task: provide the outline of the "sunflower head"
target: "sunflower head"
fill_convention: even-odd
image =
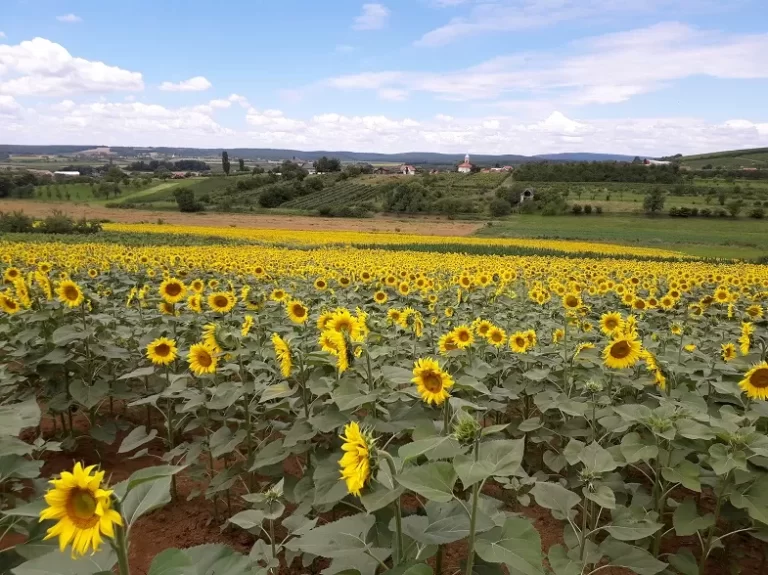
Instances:
[[[272,336],[272,341],[276,357],[280,365],[281,373],[286,379],[290,376],[292,368],[292,361],[291,350],[288,344],[281,336],[274,332]]]
[[[471,329],[467,325],[463,325],[455,328],[451,333],[456,344],[460,349],[465,349],[471,346],[474,342],[474,336]]]
[[[375,442],[371,434],[368,430],[360,428],[359,423],[353,422],[346,425],[343,434],[339,437],[343,440],[342,449],[344,454],[338,463],[341,469],[341,477],[345,482],[349,493],[359,497],[366,483],[371,478],[372,464],[372,459],[375,452]]]
[[[173,278],[165,280],[161,284],[159,290],[161,296],[164,301],[171,304],[177,303],[183,300],[186,295],[187,290],[185,284],[178,279]]]
[[[506,333],[503,329],[495,326],[493,326],[488,332],[487,337],[487,341],[496,348],[500,348],[504,346],[507,338]]]
[[[417,387],[417,391],[425,402],[429,404],[440,405],[451,396],[448,391],[454,384],[452,377],[446,372],[441,369],[437,361],[430,358],[420,358],[415,362],[412,381]]]
[[[194,374],[200,376],[208,374],[212,374],[216,372],[217,362],[216,352],[209,347],[206,343],[201,342],[191,346],[188,356],[188,361],[190,369]]]
[[[638,340],[630,336],[626,336],[622,335],[612,340],[603,350],[603,357],[605,365],[610,368],[617,369],[621,369],[631,367],[640,359],[642,346]]]
[[[308,309],[300,300],[291,300],[286,303],[286,311],[290,320],[298,324],[303,324],[307,322],[308,318]]]
[[[768,363],[764,362],[760,364],[756,365],[746,373],[743,380],[738,385],[750,398],[764,400],[768,399]]]
[[[114,538],[114,525],[123,526],[121,515],[111,508],[112,500],[112,491],[103,489],[101,485],[104,477],[104,471],[95,471],[95,465],[84,468],[78,461],[71,472],[63,472],[59,478],[49,481],[53,487],[45,494],[45,500],[48,506],[40,514],[40,521],[55,520],[56,524],[48,529],[45,539],[58,538],[61,552],[71,543],[73,557],[86,554],[90,548],[95,553],[103,542],[102,537]]]
[[[58,296],[59,301],[67,305],[68,307],[73,308],[77,307],[82,304],[84,298],[83,293],[78,284],[70,280],[65,280],[60,282],[56,291]]]
[[[233,309],[236,303],[236,296],[230,292],[220,291],[209,294],[207,300],[208,306],[214,311],[222,314],[227,313]]]
[[[149,360],[156,365],[168,365],[176,359],[177,355],[177,347],[175,341],[168,338],[163,337],[154,340],[147,346],[146,353]]]
[[[459,349],[454,337],[453,333],[444,334],[439,340],[438,346],[440,353],[444,355],[451,351]]]
[[[512,350],[516,353],[525,353],[528,349],[530,345],[528,338],[525,332],[516,332],[509,337],[509,345]]]
[[[723,360],[727,362],[731,361],[737,357],[737,353],[736,346],[732,343],[726,343],[721,345],[721,352]]]
[[[375,302],[379,304],[383,304],[387,302],[388,298],[388,296],[386,292],[380,290],[376,292],[375,292],[373,298]]]

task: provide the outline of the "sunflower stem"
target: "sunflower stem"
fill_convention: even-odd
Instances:
[[[399,497],[394,501],[395,515],[396,538],[395,540],[396,546],[394,556],[394,566],[401,564],[404,547],[403,542],[402,519],[401,497]],[[387,461],[389,468],[393,478],[398,474],[394,460],[390,454],[383,450],[378,450],[378,455]]]
[[[128,558],[128,547],[126,535],[126,530],[124,526],[115,526],[115,542],[114,547],[117,554],[118,561],[119,575],[130,575],[130,570]],[[123,523],[125,524],[125,519],[123,519]]]
[[[466,575],[472,575],[475,556],[475,541],[478,501],[482,482],[478,481],[473,487],[472,493],[472,497],[469,535],[467,553]],[[479,437],[476,437],[474,447],[474,461],[479,462]]]

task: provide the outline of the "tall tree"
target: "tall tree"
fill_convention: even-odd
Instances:
[[[663,210],[665,201],[665,194],[661,187],[655,186],[651,192],[644,198],[643,206],[646,213],[650,215],[654,215]]]
[[[227,151],[223,151],[222,154],[222,166],[223,170],[227,176],[229,175],[230,171],[230,163]]]
[[[239,171],[245,171],[245,165],[243,157],[238,159],[239,165]]]

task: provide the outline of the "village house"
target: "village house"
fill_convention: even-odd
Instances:
[[[416,168],[413,166],[404,164],[400,166],[399,170],[401,174],[406,175],[410,175],[412,176],[416,174]]]
[[[458,166],[458,172],[461,173],[470,173],[472,169],[472,165],[470,162],[470,158],[469,154],[466,154],[464,162]]]

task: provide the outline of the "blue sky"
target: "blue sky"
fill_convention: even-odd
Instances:
[[[306,0],[231,0],[226,3],[179,0],[103,2],[92,0],[0,0],[0,143],[72,143],[118,145],[167,145],[213,147],[276,147],[390,152],[423,151],[532,154],[549,152],[584,151],[657,155],[768,145],[768,17],[763,0],[384,0],[377,2],[334,0],[320,4]]]

